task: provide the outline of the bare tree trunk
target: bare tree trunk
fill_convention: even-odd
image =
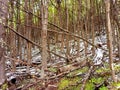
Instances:
[[[68,4],[67,0],[65,0],[65,7],[66,19],[66,29],[68,32],[69,28],[69,18],[68,9],[67,2]],[[66,52],[66,56],[69,57],[70,53],[69,40],[69,36],[70,35],[66,36],[66,45],[67,51]]]
[[[82,1],[80,0],[78,0],[78,20],[77,29],[78,35],[84,36],[80,33],[82,33],[82,28],[83,30],[82,25],[81,21],[82,23],[81,19],[82,7]],[[80,49],[80,41],[81,40],[77,39],[78,44],[77,47],[78,52],[76,53],[79,53]]]
[[[95,35],[94,22],[95,8],[94,10],[95,5],[94,4],[94,0],[90,0],[91,6],[91,26],[92,38],[92,43],[95,44]],[[95,47],[93,47],[92,54],[95,55]]]
[[[5,75],[5,61],[4,54],[4,50],[0,45],[0,85],[4,83],[6,78]],[[1,25],[0,27],[1,28]],[[1,40],[2,40],[2,39],[1,38]],[[0,31],[1,32],[1,30]],[[0,33],[0,34],[1,34],[1,33]]]
[[[27,67],[27,71],[29,74],[30,70],[31,58],[31,43],[29,42],[27,42],[27,60],[28,58],[27,63],[28,63]],[[28,14],[27,20],[27,24],[32,26],[32,14]],[[27,34],[28,39],[32,40],[30,39],[32,39],[31,36],[31,30],[32,32],[31,27],[27,27],[27,31],[28,29]],[[29,1],[28,10],[29,11],[33,11],[32,8],[32,4],[31,6]],[[32,0],[30,1],[33,2]]]
[[[0,7],[3,12],[0,12],[0,21],[3,21],[1,22],[0,23],[0,85],[2,85],[5,81],[6,80],[5,73],[5,63],[4,52],[5,50],[3,44],[5,36],[4,24],[6,23],[6,20],[5,20],[7,16],[7,7],[4,5],[7,5],[8,1],[7,3],[7,0],[0,0],[0,2],[4,2],[2,3],[0,3]]]
[[[113,40],[112,35],[111,25],[110,16],[110,0],[105,0],[106,12],[107,25],[106,23],[107,27],[107,31],[108,41],[109,55],[109,63],[111,71],[113,81],[116,82],[115,73],[113,63],[113,49],[112,38]]]
[[[117,27],[117,40],[118,44],[117,42],[118,52],[118,56],[120,59],[120,32]]]
[[[16,41],[15,34],[15,33],[11,31],[10,32],[10,46],[12,47],[11,50],[11,57],[14,58],[15,58],[16,54],[16,46],[15,39]],[[11,20],[13,20],[14,14],[14,1],[12,1],[10,2],[11,8],[10,16]],[[12,65],[12,71],[15,72],[16,68],[15,61],[11,61]],[[14,25],[13,22],[12,21],[10,25],[13,29]]]
[[[48,57],[47,48],[47,32],[48,18],[48,1],[50,0],[41,0],[41,6],[42,4],[41,8],[42,22],[42,30],[41,34],[42,42],[42,65],[41,78],[44,78],[45,74],[44,73],[45,69],[47,69],[47,55]]]

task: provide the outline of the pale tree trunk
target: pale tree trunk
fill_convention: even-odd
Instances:
[[[120,59],[120,31],[118,31],[118,55]]]
[[[27,68],[27,73],[31,72],[30,71],[31,57],[31,43],[29,42],[27,42],[27,65],[28,63]],[[28,14],[27,20],[27,24],[32,26],[32,14]],[[27,35],[28,39],[32,40],[31,39],[31,30],[32,32],[31,27],[27,27]],[[32,9],[32,5],[29,4],[28,7],[28,11],[34,11]],[[29,1],[29,0],[27,2],[31,3]],[[32,0],[30,1],[33,2]]]
[[[82,6],[82,1],[80,0],[78,0],[78,20],[77,29],[78,35],[84,36],[81,34],[82,32],[83,27],[82,29],[81,17],[81,13],[82,9],[81,10]],[[76,53],[79,53],[80,49],[80,41],[81,40],[77,39],[77,44],[78,42],[77,48],[78,52]]]
[[[16,52],[16,47],[15,42],[16,38],[15,37],[15,33],[11,31],[10,32],[10,46],[12,47],[11,52],[11,57],[14,58],[15,58]],[[11,1],[10,4],[11,6],[10,19],[13,20],[14,14],[13,16],[14,12],[14,1]],[[11,61],[12,67],[12,71],[15,72],[16,68],[15,61]],[[10,24],[11,28],[14,28],[14,25],[12,21]]]
[[[114,67],[113,64],[113,49],[112,38],[113,40],[112,35],[111,25],[110,16],[110,0],[105,0],[106,11],[106,15],[107,25],[106,23],[107,27],[107,30],[108,42],[109,56],[109,63],[111,71],[113,81],[116,82],[115,73]]]
[[[66,20],[66,30],[69,31],[69,19],[68,8],[67,3],[68,5],[68,0],[65,0],[65,8]],[[69,40],[69,35],[67,35],[66,38],[66,46],[67,50],[66,53],[66,57],[69,57],[70,53]]]
[[[7,5],[8,1],[6,0],[0,0],[0,2],[2,2],[4,3],[0,3],[0,9],[4,12],[0,12],[0,22],[1,20],[0,25],[0,85],[2,85],[5,81],[6,80],[5,73],[5,63],[4,52],[5,50],[3,44],[5,36],[4,24],[6,23],[6,20],[5,20],[7,16],[7,7],[4,5]]]
[[[42,65],[41,74],[41,78],[44,78],[45,74],[44,70],[45,71],[46,68],[47,70],[47,55],[48,57],[47,48],[47,32],[48,18],[48,1],[50,0],[41,0],[41,10],[42,24],[42,33],[41,31],[42,44],[41,43],[42,47]]]

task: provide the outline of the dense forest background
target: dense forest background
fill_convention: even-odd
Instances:
[[[0,86],[1,90],[63,90],[119,90],[120,88],[120,34],[120,0],[0,0]]]

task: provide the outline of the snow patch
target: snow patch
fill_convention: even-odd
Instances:
[[[98,48],[97,48],[95,52],[95,56],[93,57],[93,61],[95,65],[98,65],[102,63],[103,54],[103,50]]]

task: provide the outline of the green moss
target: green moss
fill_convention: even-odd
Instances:
[[[57,68],[51,67],[47,69],[52,72],[57,72]]]
[[[89,79],[89,82],[98,84],[103,82],[104,80],[105,79],[101,77],[97,78],[93,77],[90,81]]]
[[[120,89],[120,82],[115,83],[114,81],[111,85],[112,86],[116,88],[116,89]]]
[[[101,68],[97,70],[96,69],[96,73],[100,73],[110,71],[110,69],[108,68]]]
[[[105,79],[101,77],[97,78],[93,77],[91,80],[89,80],[85,86],[85,90],[94,90],[95,86],[94,84],[99,84],[103,82],[104,80]],[[103,90],[107,90],[108,89],[104,89],[105,87],[104,88],[103,86]],[[101,90],[102,90],[102,89],[101,88]]]
[[[98,90],[108,90],[108,88],[104,86],[103,86]]]
[[[67,86],[68,86],[70,82],[69,81],[68,79],[64,78],[62,79],[61,80],[58,86],[58,90],[62,90],[63,89]]]
[[[58,90],[63,90],[61,89],[70,90],[79,90],[78,87],[77,85],[76,87],[76,83],[82,80],[80,77],[76,77],[72,78],[63,78],[61,79],[59,84],[58,85]]]
[[[75,77],[73,78],[63,78],[61,79],[59,84],[58,85],[58,90],[80,90],[81,84],[77,84],[79,85],[75,84],[83,79],[79,77]],[[88,81],[85,86],[85,90],[94,90],[95,89],[95,85],[93,84],[99,84],[103,82],[104,82],[104,78],[100,77],[96,78],[94,77]],[[100,90],[108,90],[108,88],[104,86],[102,86]],[[77,85],[77,86],[76,87],[76,85]]]
[[[89,84],[88,82],[85,86],[85,90],[94,90],[95,87],[94,84],[89,82]]]
[[[79,77],[74,77],[76,78],[71,79],[71,83],[75,83],[81,81],[83,79]]]
[[[87,72],[88,71],[88,67],[84,67],[84,68],[76,70],[68,74],[67,77],[62,78],[59,83],[58,86],[58,90],[80,90],[80,88],[82,84],[81,79],[82,81],[82,77],[76,75],[79,74],[81,74],[79,73],[83,74]],[[90,77],[90,79],[86,82],[85,89],[86,90],[94,90],[95,88],[95,84],[100,84],[104,82],[106,78],[107,77]],[[109,71],[109,69],[105,68],[100,68],[96,71],[100,73]],[[103,85],[100,89],[101,90],[108,90],[108,88]],[[76,84],[79,82],[81,82],[81,84]]]
[[[116,72],[119,72],[120,70],[120,65],[115,65],[114,68]]]
[[[70,90],[80,90],[81,84],[77,85],[79,86],[74,86],[69,89]]]
[[[7,90],[8,86],[6,82],[5,84],[2,85],[2,90]]]
[[[67,76],[71,77],[78,74],[82,74],[86,72],[87,72],[88,68],[89,67],[84,67],[81,69],[79,69],[72,72],[67,75]]]

